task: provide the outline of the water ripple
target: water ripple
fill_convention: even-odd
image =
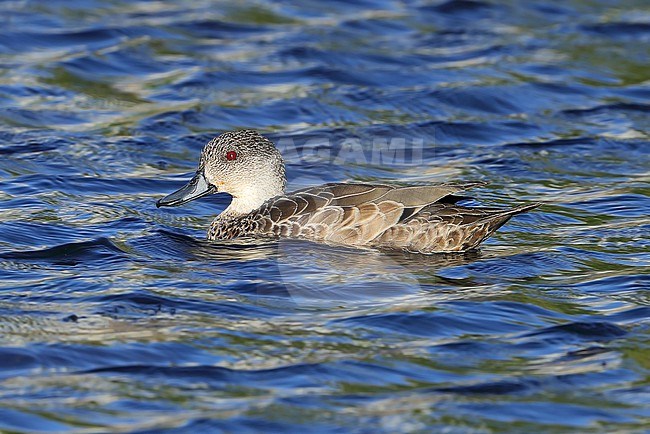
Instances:
[[[611,2],[491,2],[482,0],[321,2],[159,2],[118,0],[111,2],[0,2],[0,184],[0,432],[226,431],[395,432],[575,431],[642,432],[648,420],[649,210],[647,4],[638,0]],[[230,198],[218,195],[174,209],[155,209],[155,200],[180,186],[194,173],[201,148],[215,133],[241,127],[260,129],[283,148],[290,188],[344,181],[416,183],[479,180],[491,182],[463,199],[472,206],[542,201],[545,206],[509,221],[478,253],[428,256],[354,249],[296,240],[205,241],[206,228]]]

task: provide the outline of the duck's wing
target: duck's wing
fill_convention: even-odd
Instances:
[[[436,205],[441,202],[446,202],[455,203],[459,198],[455,194],[469,189],[486,185],[488,183],[480,182],[472,182],[470,183],[454,183],[424,186],[396,187],[384,195],[373,202],[378,203],[386,201],[393,201],[400,204],[403,208],[399,221],[403,221],[419,213],[427,207]]]
[[[470,182],[468,183],[452,183],[418,186],[401,186],[381,184],[361,184],[331,183],[299,190],[292,192],[289,196],[313,195],[331,200],[331,205],[344,206],[353,206],[365,203],[378,203],[388,200],[395,201],[402,204],[406,207],[422,207],[434,203],[447,196],[476,187],[488,185],[484,182]]]
[[[328,184],[296,191],[287,195],[269,200],[256,214],[260,232],[274,235],[300,237],[335,242],[350,245],[365,245],[396,224],[416,214],[424,208],[454,193],[485,184],[481,183],[467,183],[465,184],[445,184],[426,186],[403,187],[387,185],[355,184]]]
[[[353,184],[326,184],[295,191],[287,195],[271,199],[255,212],[253,217],[260,233],[282,236],[299,237],[317,240],[329,240],[336,237],[337,233],[348,226],[352,226],[365,222],[371,222],[380,209],[373,202],[396,187],[385,185]]]

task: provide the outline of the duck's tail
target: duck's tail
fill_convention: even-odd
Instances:
[[[504,210],[491,210],[483,217],[467,225],[467,236],[463,242],[462,251],[472,250],[478,248],[478,246],[514,216],[532,210],[543,204],[536,201],[536,203],[527,204]]]

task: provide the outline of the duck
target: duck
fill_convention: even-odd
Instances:
[[[351,183],[329,183],[286,193],[286,176],[284,159],[272,141],[253,130],[228,131],[210,140],[203,148],[196,173],[186,185],[156,202],[157,207],[178,206],[211,194],[226,193],[233,197],[228,207],[214,219],[207,232],[207,240],[228,240],[241,237],[266,238],[297,238],[352,247],[426,254],[476,251],[481,244],[512,217],[538,207],[542,203],[531,203],[508,208],[466,207],[457,204],[464,196],[459,194],[473,188],[486,186],[487,182],[477,181],[405,186],[389,184]]]

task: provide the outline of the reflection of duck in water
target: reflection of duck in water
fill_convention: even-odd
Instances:
[[[197,172],[187,185],[157,202],[157,206],[176,206],[212,193],[224,192],[234,197],[228,208],[215,218],[208,232],[208,239],[215,240],[236,238],[241,236],[266,237],[288,237],[335,243],[352,246],[400,250],[419,253],[460,252],[474,249],[514,215],[530,210],[540,205],[536,203],[505,209],[463,207],[454,204],[460,199],[453,194],[485,184],[480,182],[405,187],[373,184],[328,184],[304,189],[285,194],[286,179],[283,159],[271,141],[253,130],[224,133],[210,141],[203,149]]]

